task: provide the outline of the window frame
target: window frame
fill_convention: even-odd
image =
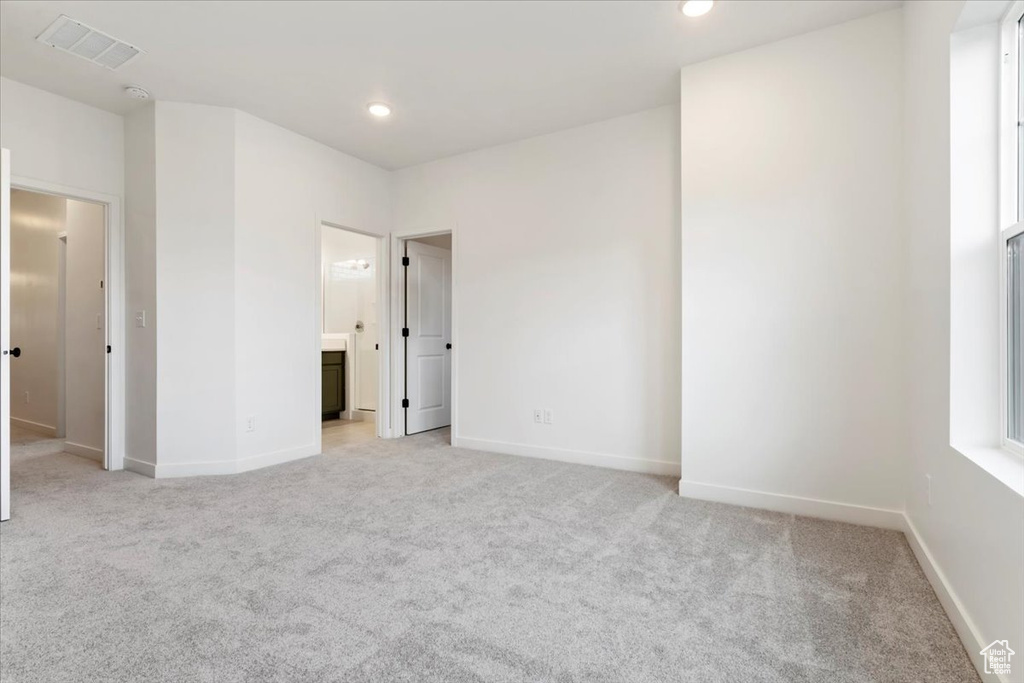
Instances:
[[[1009,438],[1009,360],[1008,331],[1009,307],[1007,274],[1007,255],[1010,240],[1024,231],[1024,173],[1020,170],[1024,162],[1024,88],[1020,86],[1021,60],[1024,55],[1024,0],[1014,0],[1001,24],[1001,45],[1002,49],[1000,121],[1000,207],[999,274],[1000,308],[1000,441],[1002,448],[1024,458],[1024,444]]]

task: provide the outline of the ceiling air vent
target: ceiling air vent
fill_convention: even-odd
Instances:
[[[125,42],[116,39],[62,14],[58,19],[38,36],[36,40],[52,47],[57,48],[112,70],[118,69],[142,54],[142,50]]]

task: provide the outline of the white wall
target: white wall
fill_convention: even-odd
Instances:
[[[124,172],[123,117],[4,78],[0,77],[0,144],[11,151],[12,176],[35,179],[116,196],[122,196]]]
[[[951,443],[962,446],[998,446],[1000,425],[999,369],[1000,329],[998,197],[999,193],[998,166],[1000,79],[1000,33],[998,24],[994,22],[952,34],[950,61],[951,78],[950,115],[950,230],[951,238],[950,291],[951,300],[950,353]]]
[[[320,220],[385,235],[390,229],[389,173],[236,110],[178,103],[158,102],[127,117],[129,192],[128,207],[129,315],[146,310],[146,328],[129,327],[130,372],[140,372],[138,418],[131,431],[130,468],[154,476],[230,473],[317,453],[320,412],[318,347],[321,322],[315,299],[321,276],[317,257]],[[246,429],[251,415],[256,428]]]
[[[23,355],[11,361],[11,416],[23,427],[54,437],[58,423],[58,236],[65,226],[66,202],[63,198],[33,192],[11,190],[11,319],[10,344],[20,348]]]
[[[150,104],[125,117],[125,218],[126,340],[126,468],[153,474],[157,456],[157,330],[156,249],[156,147],[155,104]],[[144,327],[139,327],[134,318],[140,313],[144,316]]]
[[[951,323],[950,264],[950,34],[963,6],[963,2],[923,1],[905,4],[905,196],[908,237],[908,297],[904,333],[907,345],[910,442],[910,462],[904,485],[908,492],[906,513],[913,526],[910,538],[923,546],[922,561],[976,665],[978,650],[997,638],[1024,643],[1024,497],[950,446],[950,349]],[[931,500],[929,504],[926,474],[931,476]]]
[[[903,314],[902,159],[902,14],[896,10],[684,68],[681,77],[682,183],[682,491],[686,495],[771,507],[794,502],[781,496],[809,499],[807,512],[827,516],[852,512],[827,503],[863,507],[861,521],[894,525],[900,521],[897,511],[903,507],[902,465],[906,449],[903,348],[900,338]]]
[[[65,377],[66,447],[70,452],[100,460],[103,456],[105,431],[105,372],[106,368],[105,297],[101,282],[105,276],[105,210],[103,205],[67,199],[65,230],[67,234],[66,264],[65,345]]]
[[[395,232],[454,230],[455,326],[453,330],[458,402],[453,426],[459,446],[663,473],[678,473],[679,390],[678,109],[673,105],[395,172]],[[534,424],[533,410],[552,409],[554,424]]]
[[[235,208],[234,110],[216,107],[157,102],[155,112],[156,207],[157,367],[157,465],[174,473],[178,466],[234,460],[236,426],[234,420],[235,356],[234,292]]]
[[[242,467],[253,467],[316,453],[320,430],[320,359],[316,354],[320,324],[315,294],[320,285],[320,267],[317,257],[321,221],[383,236],[391,230],[390,173],[245,113],[236,112],[235,149],[235,369],[235,423],[239,433],[237,452]],[[248,416],[256,417],[256,431],[243,431]]]

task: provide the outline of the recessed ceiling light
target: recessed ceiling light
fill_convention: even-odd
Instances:
[[[125,95],[130,98],[135,99],[144,100],[150,98],[150,93],[145,89],[139,86],[129,85],[124,88]]]
[[[391,113],[391,107],[384,103],[376,102],[368,104],[367,109],[371,115],[379,118],[388,117]]]
[[[680,3],[679,10],[689,17],[699,17],[709,12],[712,8],[714,4],[714,0],[686,0]]]

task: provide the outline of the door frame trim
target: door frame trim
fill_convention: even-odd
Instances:
[[[107,344],[111,346],[111,353],[107,354],[105,376],[105,409],[104,468],[108,470],[124,470],[126,428],[125,401],[126,392],[125,369],[126,331],[125,327],[124,234],[122,199],[117,196],[12,174],[9,184],[12,190],[17,189],[105,205],[106,238],[105,249],[105,329]]]
[[[390,400],[390,351],[388,341],[390,337],[390,315],[389,304],[390,260],[389,255],[390,241],[387,236],[333,222],[317,216],[316,223],[314,251],[315,255],[315,295],[316,313],[314,317],[314,358],[319,359],[322,353],[323,275],[322,264],[322,242],[324,229],[338,229],[375,239],[377,247],[378,342],[379,346],[378,367],[378,389],[376,419],[376,437],[389,438],[392,428],[388,407]],[[313,430],[313,439],[316,453],[322,453],[322,427],[321,414],[319,408],[315,413],[315,424]],[[315,405],[320,407],[322,398],[322,380],[319,361],[315,373]]]
[[[405,290],[403,286],[401,258],[404,253],[405,242],[413,239],[450,234],[452,243],[451,286],[451,342],[453,346],[451,361],[451,444],[457,447],[458,423],[458,365],[459,351],[458,302],[458,235],[457,224],[444,228],[411,229],[392,233],[390,237],[391,266],[390,289],[391,332],[389,338],[391,348],[395,350],[391,355],[391,388],[392,438],[402,438],[406,436],[405,414],[401,404],[404,395],[405,379],[404,356],[399,350],[403,348],[404,341],[401,335],[402,325],[401,313],[405,305]]]
[[[55,438],[66,439],[66,416],[67,412],[66,395],[66,382],[67,372],[66,357],[67,353],[66,342],[67,308],[67,233],[65,229],[57,235],[58,256],[58,274],[57,283],[58,303],[57,326],[57,371],[58,375],[57,386],[57,414],[55,422]]]

